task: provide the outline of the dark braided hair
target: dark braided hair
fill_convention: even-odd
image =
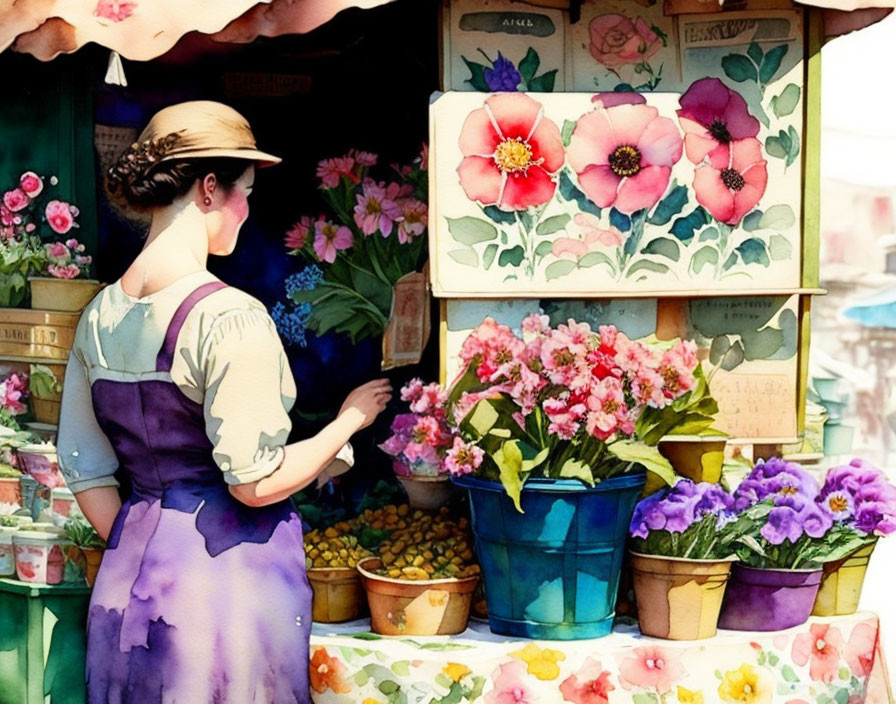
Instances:
[[[162,160],[165,154],[180,141],[176,132],[160,138],[132,144],[108,170],[106,178],[106,190],[113,199],[124,202],[133,209],[142,212],[169,205],[177,198],[188,192],[195,182],[210,173],[215,175],[220,186],[228,191],[251,164],[243,159],[224,157],[209,157]]]

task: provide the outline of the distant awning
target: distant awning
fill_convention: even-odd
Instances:
[[[896,288],[892,286],[844,307],[843,312],[845,316],[867,327],[896,328]]]
[[[160,56],[172,48],[184,34],[195,31],[221,42],[249,42],[257,37],[308,32],[332,19],[338,12],[352,7],[369,8],[385,4],[390,0],[235,0],[72,0],[0,0],[0,51],[10,48],[14,51],[31,54],[44,61],[50,60],[62,53],[70,53],[91,42],[104,46],[131,60],[148,60]]]

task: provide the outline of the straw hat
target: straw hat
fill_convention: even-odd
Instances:
[[[157,161],[190,158],[230,157],[254,161],[258,167],[272,166],[281,162],[280,158],[258,150],[254,136],[247,120],[234,109],[221,103],[210,101],[189,101],[166,107],[155,114],[138,138],[138,144],[153,143],[165,143],[164,149]]]

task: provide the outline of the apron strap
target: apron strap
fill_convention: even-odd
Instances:
[[[176,343],[181,329],[188,315],[198,302],[214,292],[227,287],[223,282],[213,281],[202,285],[192,292],[178,307],[166,331],[164,342],[157,356],[156,367],[156,372],[170,372],[173,361]]]

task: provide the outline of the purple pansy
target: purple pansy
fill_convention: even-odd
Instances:
[[[818,494],[818,484],[814,478],[798,464],[778,458],[771,458],[764,461],[760,460],[734,493],[735,505],[738,512],[771,496],[786,495],[797,495],[813,500]]]
[[[497,59],[493,63],[493,67],[484,69],[484,78],[489,90],[496,92],[512,92],[517,91],[522,76],[513,63],[502,55],[499,50]]]
[[[683,533],[696,523],[711,515],[728,520],[733,508],[733,498],[718,485],[709,483],[696,483],[683,478],[675,486],[665,489],[642,500],[636,507],[630,526],[631,535],[638,538],[647,539],[650,532],[662,530],[672,533]]]
[[[766,522],[760,530],[760,535],[773,545],[780,545],[786,540],[794,543],[802,536],[803,530],[799,521],[799,514],[792,506],[784,505],[773,508],[769,514]]]
[[[859,532],[868,535],[884,536],[896,531],[896,487],[889,483],[884,473],[865,460],[855,458],[847,465],[831,468],[827,473],[818,500],[824,511],[832,516],[836,521],[849,525]]]

